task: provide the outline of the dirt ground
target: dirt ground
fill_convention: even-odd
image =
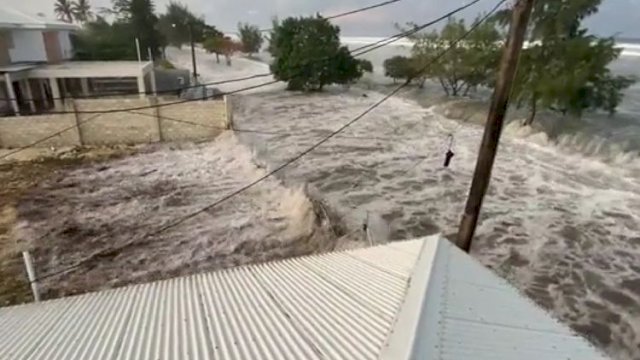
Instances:
[[[118,146],[94,148],[88,147],[79,147],[53,151],[46,149],[36,152],[24,153],[19,157],[15,155],[11,161],[0,163],[0,219],[0,306],[17,304],[32,301],[32,297],[22,259],[21,253],[23,246],[16,238],[12,230],[17,220],[17,206],[23,196],[40,183],[64,171],[92,164],[99,163],[133,154],[140,151],[139,147]]]

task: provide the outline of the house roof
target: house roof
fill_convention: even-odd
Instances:
[[[310,256],[202,274],[43,302],[0,309],[0,346],[5,359],[394,359],[604,359],[588,343],[557,322],[503,281],[445,240],[436,237],[395,243],[364,249]]]
[[[50,19],[40,15],[31,15],[7,6],[2,6],[0,9],[0,29],[27,29],[42,30],[46,29],[57,30],[76,30],[80,28],[76,25]]]
[[[53,77],[60,78],[80,78],[87,77],[98,78],[121,77],[137,77],[142,73],[146,74],[153,69],[153,62],[147,61],[142,62],[134,61],[68,61],[56,64],[41,64],[30,71],[29,76],[33,78],[49,78]]]

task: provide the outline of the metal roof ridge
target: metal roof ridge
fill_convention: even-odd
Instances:
[[[417,341],[437,344],[437,331],[431,331],[426,334],[419,332],[420,327],[434,329],[434,327],[423,327],[422,323],[427,321],[437,324],[441,316],[438,312],[432,313],[424,313],[423,309],[429,311],[438,310],[444,293],[443,289],[445,276],[440,276],[444,272],[446,276],[447,258],[446,254],[447,250],[443,248],[448,240],[444,240],[441,236],[425,238],[418,258],[411,274],[405,298],[399,309],[391,329],[380,353],[380,360],[400,360],[412,358]],[[435,356],[426,356],[425,359],[435,359]],[[426,302],[435,302],[428,306]]]

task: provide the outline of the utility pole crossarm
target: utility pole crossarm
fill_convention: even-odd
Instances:
[[[505,117],[508,108],[510,95],[530,16],[533,8],[534,0],[517,0],[513,8],[512,20],[508,37],[502,57],[495,90],[492,99],[471,187],[462,219],[457,240],[457,245],[466,252],[470,251],[484,197],[487,191]]]

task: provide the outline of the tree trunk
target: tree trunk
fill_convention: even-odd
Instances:
[[[531,126],[533,123],[535,119],[537,112],[537,96],[533,95],[530,105],[529,114],[523,125],[526,126]]]
[[[231,58],[228,54],[225,55],[226,59],[226,62],[227,66],[231,66],[232,65]]]
[[[438,77],[440,78],[438,78],[441,85],[446,95],[449,96],[449,92],[447,87],[445,83],[442,78]]]
[[[463,95],[465,97],[467,97],[469,92],[471,88],[471,85],[467,84],[466,85],[466,86],[464,90]]]
[[[220,62],[219,53],[216,53],[216,60],[219,65]]]

